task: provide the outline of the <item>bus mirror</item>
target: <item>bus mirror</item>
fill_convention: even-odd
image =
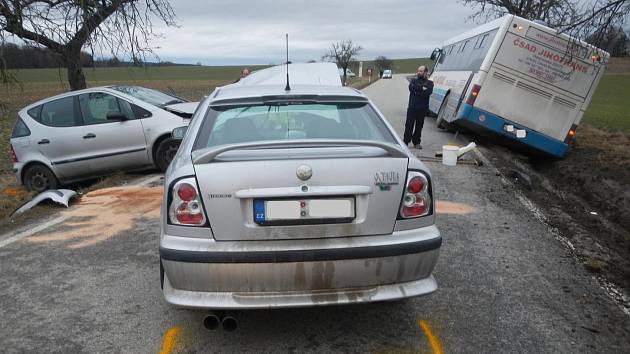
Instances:
[[[430,57],[431,62],[432,61],[435,61],[438,56],[440,52],[440,50],[441,49],[438,48],[434,49]]]

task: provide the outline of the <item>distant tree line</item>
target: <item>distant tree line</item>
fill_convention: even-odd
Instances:
[[[0,46],[1,60],[4,61],[5,68],[10,69],[41,68],[57,68],[64,65],[61,56],[47,49],[30,46],[22,46],[11,43],[5,43]],[[94,61],[92,55],[85,52],[80,52],[80,61],[82,66],[89,67],[94,65]]]
[[[4,60],[4,68],[9,69],[51,68],[64,67],[64,62],[60,55],[53,52],[45,48],[21,45],[10,43],[5,43],[0,45],[0,60]],[[190,65],[188,64],[177,64],[169,61],[151,62],[145,62],[139,59],[132,61],[122,61],[116,57],[103,59],[94,59],[90,53],[84,52],[80,52],[80,62],[82,67],[118,67],[141,66],[161,66]]]

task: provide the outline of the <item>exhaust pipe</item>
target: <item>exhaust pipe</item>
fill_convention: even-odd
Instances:
[[[203,322],[204,327],[208,330],[212,331],[217,329],[218,328],[221,321],[218,316],[214,313],[210,313],[210,314],[204,317]]]
[[[222,317],[221,323],[223,330],[227,332],[231,332],[235,331],[238,327],[238,320],[235,314],[231,313],[229,313]]]

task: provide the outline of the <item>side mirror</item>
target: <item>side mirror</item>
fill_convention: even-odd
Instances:
[[[441,49],[437,48],[435,48],[432,53],[430,57],[431,62],[432,61],[435,61],[441,53]]]
[[[128,120],[128,117],[124,114],[121,112],[116,111],[112,111],[107,113],[106,118],[107,120],[118,121],[124,121]]]
[[[180,127],[174,128],[172,131],[172,136],[174,139],[181,140],[183,139],[187,130],[188,126],[182,126]]]

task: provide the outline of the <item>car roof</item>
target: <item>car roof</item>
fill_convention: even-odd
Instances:
[[[36,106],[49,102],[59,99],[84,93],[92,92],[96,91],[117,92],[112,89],[111,86],[98,86],[96,87],[92,87],[85,89],[73,91],[70,91],[59,94],[41,99],[26,106],[22,109],[29,109]]]
[[[238,80],[234,85],[276,85],[284,87],[286,83],[286,76],[288,71],[290,75],[290,80],[292,85],[317,85],[342,86],[336,64],[332,63],[293,63],[286,65],[279,65],[255,71],[246,77]]]
[[[217,88],[214,93],[210,98],[210,105],[250,102],[257,102],[271,100],[299,100],[334,101],[367,102],[368,98],[361,92],[353,88],[338,86],[310,85],[291,85],[291,90],[285,91],[285,86],[273,85],[229,85],[223,87]]]

